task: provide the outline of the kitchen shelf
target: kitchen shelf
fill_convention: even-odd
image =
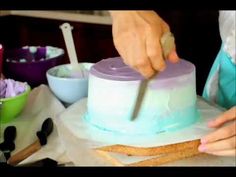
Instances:
[[[60,20],[67,21],[65,20],[76,22],[80,22],[96,24],[111,25],[112,23],[111,17],[107,11],[81,11],[77,10],[69,11],[47,11],[33,10],[35,11],[29,10],[10,10],[8,11],[0,11],[0,16],[7,15],[23,16],[27,17],[44,18],[49,19]]]

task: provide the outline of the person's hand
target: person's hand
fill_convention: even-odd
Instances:
[[[163,34],[170,31],[168,24],[162,19],[153,11],[110,11],[112,18],[113,22],[112,27],[113,38],[114,44],[118,52],[123,59],[125,63],[139,72],[145,77],[148,78],[154,75],[158,71],[162,71],[166,68],[165,63],[163,56],[162,48],[160,42],[160,40]],[[169,53],[167,58],[172,62],[176,62],[179,61],[179,57],[177,55],[175,46],[172,51]]]
[[[208,126],[212,128],[218,128],[218,129],[202,138],[201,140],[201,144],[199,147],[199,151],[211,154],[222,156],[236,156],[236,106],[225,112],[213,121],[209,122]],[[228,122],[229,124],[223,127],[219,128],[218,127]]]

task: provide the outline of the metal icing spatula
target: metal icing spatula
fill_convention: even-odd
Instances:
[[[144,96],[145,98],[146,89],[150,80],[155,77],[159,73],[155,73],[152,77],[148,79],[143,79],[145,80],[141,81],[138,92],[138,94],[135,105],[131,118],[131,120],[133,120],[138,117],[139,112],[143,101]],[[172,33],[170,32],[165,32],[161,39],[162,50],[163,52],[163,57],[166,58],[167,58],[168,55],[174,47],[175,45],[174,41],[174,37]]]

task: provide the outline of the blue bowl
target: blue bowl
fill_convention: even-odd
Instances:
[[[59,100],[60,100],[64,103],[68,104],[72,104],[77,101],[83,98],[88,96],[88,75],[89,71],[93,64],[94,63],[80,63],[84,70],[84,73],[87,73],[82,77],[76,77],[70,78],[72,77],[67,77],[66,74],[67,72],[71,72],[72,68],[70,64],[59,65],[48,70],[46,74],[49,86],[51,90]],[[62,74],[58,74],[59,69],[60,70]]]

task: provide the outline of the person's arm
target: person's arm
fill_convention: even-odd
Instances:
[[[148,78],[152,76],[157,71],[163,71],[165,68],[165,63],[162,52],[162,48],[160,42],[162,35],[166,32],[171,31],[167,23],[153,11],[110,11],[111,16],[113,21],[112,28],[113,38],[114,44],[118,52],[123,59],[125,63],[141,73],[144,77]],[[177,62],[179,59],[175,49],[168,54],[168,59],[172,62]]]
[[[207,135],[201,139],[201,144],[199,147],[199,151],[211,154],[222,156],[236,156],[236,106],[225,112],[217,118],[209,123],[209,127],[213,128],[217,128],[215,131]],[[223,127],[219,127],[227,123],[229,123],[229,124]]]

